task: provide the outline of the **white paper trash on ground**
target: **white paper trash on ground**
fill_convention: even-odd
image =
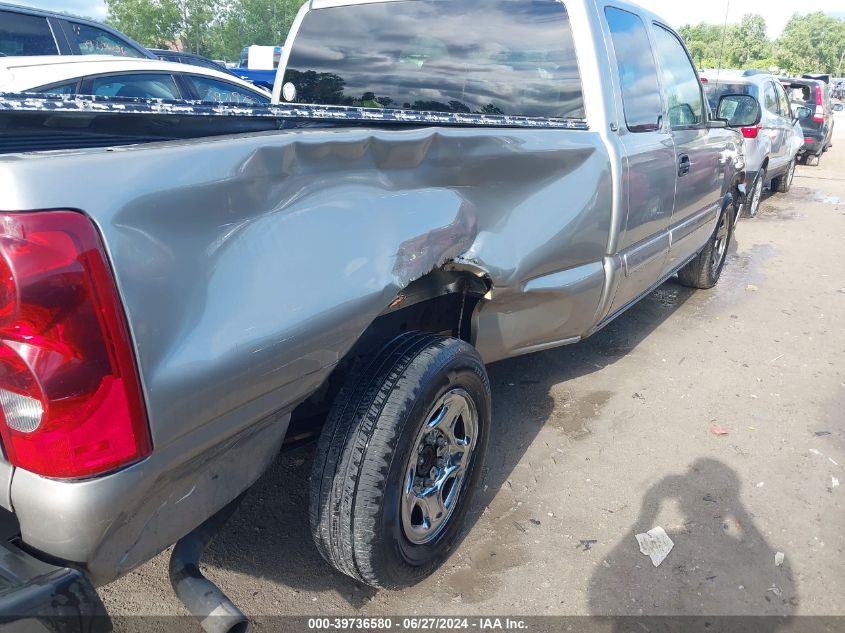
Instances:
[[[634,535],[639,545],[641,553],[650,557],[654,567],[659,566],[668,555],[674,546],[673,542],[662,527],[658,526],[645,533]]]
[[[785,558],[785,554],[782,552],[778,551],[775,555],[775,565],[779,567],[783,565]]]

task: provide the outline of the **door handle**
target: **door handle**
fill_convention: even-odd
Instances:
[[[679,157],[678,174],[679,177],[682,177],[688,174],[690,170],[691,163],[688,155],[684,154]]]

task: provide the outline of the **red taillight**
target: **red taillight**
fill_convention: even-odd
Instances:
[[[821,85],[817,83],[815,89],[815,96],[816,106],[815,111],[813,117],[813,121],[819,123],[823,123],[825,115],[824,103],[822,93]]]
[[[762,125],[758,124],[759,125],[748,127],[742,127],[741,130],[743,137],[751,139],[757,138],[759,132],[762,128]]]
[[[83,477],[103,473],[143,458],[151,452],[151,442],[130,337],[115,284],[101,240],[92,222],[81,213],[66,211],[0,214],[0,409],[0,432],[11,464],[47,477]]]
[[[816,141],[814,138],[810,137],[805,137],[804,140],[805,143],[815,143]]]

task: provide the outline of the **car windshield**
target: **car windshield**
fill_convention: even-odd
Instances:
[[[756,87],[752,84],[737,82],[718,82],[708,81],[704,86],[705,95],[708,100],[711,109],[715,112],[717,110],[719,100],[722,96],[730,94],[747,95],[757,97],[757,92]]]

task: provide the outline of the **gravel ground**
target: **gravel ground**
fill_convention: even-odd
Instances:
[[[799,166],[791,193],[768,197],[757,219],[741,221],[720,285],[712,291],[690,291],[671,280],[595,336],[581,344],[497,363],[489,368],[493,388],[494,426],[483,489],[476,497],[468,536],[441,570],[420,585],[398,592],[375,592],[333,571],[316,553],[308,532],[304,505],[313,446],[283,453],[207,552],[205,570],[247,614],[357,615],[438,614],[783,614],[845,615],[845,484],[845,417],[845,331],[841,325],[845,309],[845,117],[839,114],[837,142],[816,167]],[[186,613],[169,588],[166,552],[99,592],[114,615]],[[657,569],[639,551],[634,535],[661,525],[675,543],[668,557]],[[709,430],[714,423],[728,430],[719,437]],[[785,554],[783,566],[775,565],[776,551]]]

